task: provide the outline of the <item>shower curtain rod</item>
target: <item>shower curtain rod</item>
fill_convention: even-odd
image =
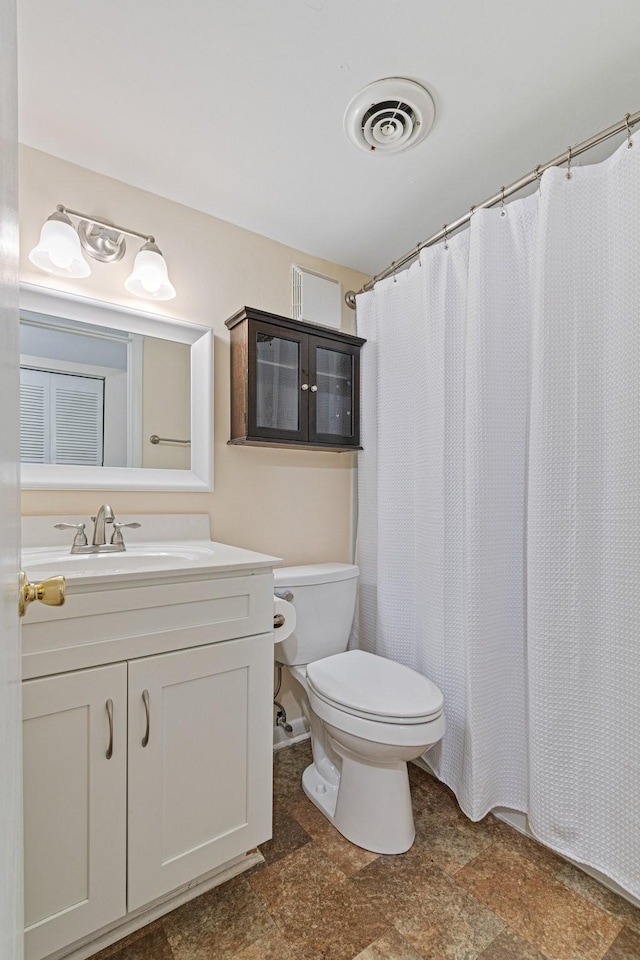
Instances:
[[[392,275],[420,254],[422,250],[448,237],[455,231],[468,223],[477,210],[494,206],[539,179],[548,168],[560,166],[566,162],[570,165],[573,159],[581,154],[620,133],[626,132],[630,138],[632,128],[640,121],[640,110],[632,114],[628,113],[622,120],[597,134],[562,153],[546,163],[538,165],[534,170],[505,187],[481,203],[472,207],[468,212],[450,224],[446,224],[437,232],[419,244],[365,284],[357,293],[351,290],[345,293],[345,302],[350,308],[356,310],[356,295],[371,290],[377,282]]]

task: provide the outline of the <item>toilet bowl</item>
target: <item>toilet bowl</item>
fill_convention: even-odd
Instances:
[[[388,854],[403,853],[411,847],[415,834],[406,761],[417,758],[442,738],[445,728],[442,693],[430,680],[401,664],[361,650],[346,651],[356,600],[358,567],[344,564],[319,564],[306,567],[286,568],[275,571],[276,590],[292,592],[297,618],[296,629],[288,639],[275,645],[276,659],[287,666],[294,681],[299,685],[303,711],[310,726],[313,762],[303,773],[302,784],[305,794],[349,841],[374,852]]]

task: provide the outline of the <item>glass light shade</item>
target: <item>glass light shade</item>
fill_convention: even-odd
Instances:
[[[167,265],[158,247],[153,243],[149,242],[144,245],[136,256],[132,273],[125,282],[125,288],[131,293],[139,297],[157,300],[170,300],[176,296],[176,292],[168,277]]]
[[[39,243],[29,254],[30,261],[43,271],[62,276],[76,278],[83,278],[90,275],[90,268],[82,253],[79,237],[70,220],[65,214],[57,213],[47,220],[42,228]]]

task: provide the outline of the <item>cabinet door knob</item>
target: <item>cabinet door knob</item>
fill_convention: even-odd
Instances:
[[[310,388],[311,392],[317,392],[318,388],[317,385],[312,385]]]
[[[307,383],[303,383],[301,386],[301,388],[303,391],[307,391],[309,389],[309,385]]]

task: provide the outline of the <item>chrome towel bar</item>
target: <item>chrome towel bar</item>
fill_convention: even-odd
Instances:
[[[162,443],[174,443],[188,445],[192,442],[191,441],[182,439],[170,438],[161,437],[155,434],[154,434],[149,437],[150,442],[155,445]]]

